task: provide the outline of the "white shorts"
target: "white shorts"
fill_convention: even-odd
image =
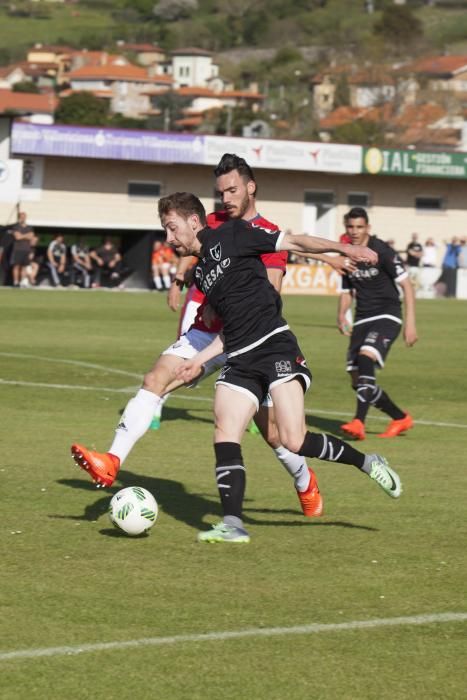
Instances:
[[[183,335],[172,345],[163,352],[162,355],[174,355],[183,359],[191,359],[199,352],[208,346],[216,337],[218,333],[210,333],[195,329],[191,329]],[[222,367],[225,363],[226,359],[226,354],[221,354],[208,361],[204,366],[204,373],[198,382]]]

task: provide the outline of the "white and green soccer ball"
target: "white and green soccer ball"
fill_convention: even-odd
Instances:
[[[139,535],[147,531],[155,524],[158,514],[158,506],[155,498],[150,492],[142,487],[136,486],[132,486],[120,490],[112,497],[109,507],[109,517],[113,524],[129,535]]]

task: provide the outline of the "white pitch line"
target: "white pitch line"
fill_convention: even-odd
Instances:
[[[119,388],[113,388],[97,386],[77,385],[47,383],[16,380],[6,380],[0,378],[0,385],[22,386],[26,387],[56,389],[61,390],[71,390],[90,391],[110,393],[132,394],[137,390],[138,386]],[[414,420],[415,425],[422,425],[434,427],[445,427],[467,429],[467,424],[452,423],[420,420]],[[338,417],[342,419],[346,419],[353,414],[326,410],[315,408],[313,409],[305,409],[306,415],[326,415]],[[187,395],[178,393],[172,398],[192,402],[203,402],[212,404],[213,399],[209,397],[197,396],[194,394]],[[370,416],[369,420],[387,422],[387,418],[376,416]],[[115,371],[120,373],[120,371],[110,369],[111,372]]]
[[[467,621],[467,613],[459,613],[450,612],[446,613],[375,619],[326,624],[317,623],[290,627],[252,628],[243,630],[180,635],[161,637],[154,637],[123,641],[95,643],[76,646],[65,646],[19,650],[0,653],[0,661],[4,661],[20,659],[33,659],[41,657],[54,657],[101,651],[117,650],[153,646],[161,646],[212,641],[224,641],[252,637],[265,637],[316,634],[326,632],[335,632],[365,629],[377,629],[383,627],[410,626]]]
[[[100,370],[107,373],[119,374],[120,375],[142,379],[142,374],[138,373],[130,372],[101,365],[82,361],[58,358],[40,356],[29,354],[18,353],[0,352],[0,356],[25,359],[30,359],[53,363],[74,365],[87,368]]]

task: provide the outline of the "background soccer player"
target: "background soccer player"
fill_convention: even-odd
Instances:
[[[350,374],[353,388],[357,393],[356,413],[353,420],[340,427],[345,433],[360,440],[365,438],[365,419],[371,404],[390,416],[392,420],[385,431],[379,437],[387,438],[396,436],[414,426],[412,417],[396,405],[382,388],[376,384],[375,372],[377,367],[382,368],[391,346],[399,334],[402,326],[401,304],[397,284],[402,289],[405,305],[404,338],[408,347],[413,346],[417,339],[415,319],[415,297],[412,285],[402,261],[396,252],[383,241],[372,235],[366,209],[355,207],[347,214],[346,229],[353,245],[364,245],[378,253],[378,262],[370,265],[360,263],[355,271],[344,273],[338,307],[338,326],[342,334],[351,336],[347,357],[347,370]],[[352,304],[353,295],[356,300],[356,310],[353,329],[349,329],[346,315]]]

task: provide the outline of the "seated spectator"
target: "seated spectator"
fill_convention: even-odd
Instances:
[[[175,254],[173,250],[162,241],[156,240],[153,245],[152,257],[151,261],[152,267],[152,275],[155,289],[159,291],[168,290],[171,284],[171,275],[175,262]]]
[[[48,246],[46,255],[47,257],[47,266],[49,270],[53,287],[63,287],[63,280],[66,269],[66,247],[63,234],[56,234]]]
[[[81,277],[82,281],[82,286],[87,289],[91,286],[91,275],[93,267],[89,249],[83,244],[82,237],[78,237],[78,241],[71,246],[72,266],[72,279],[74,284],[78,273]]]
[[[419,267],[420,263],[423,253],[423,249],[422,245],[418,241],[418,234],[413,232],[411,240],[406,249],[406,262],[409,267]]]
[[[37,253],[37,246],[39,242],[39,238],[35,233],[31,241],[31,248],[29,256],[29,263],[25,269],[24,267],[24,273],[21,282],[21,286],[35,286],[40,266],[40,260]]]
[[[113,243],[111,237],[106,237],[103,244],[97,249],[90,252],[90,257],[94,265],[95,279],[91,286],[96,287],[101,286],[103,278],[103,273],[106,273],[111,285],[119,285],[121,278],[121,265],[122,257]]]
[[[422,267],[437,267],[438,248],[433,238],[428,238],[425,243],[423,248],[423,252],[421,260]]]
[[[25,212],[20,212],[17,223],[9,229],[13,236],[13,242],[11,262],[13,277],[13,287],[19,287],[24,274],[24,270],[30,262],[29,258],[31,250],[31,242],[34,236],[34,231],[26,222],[27,216]]]

